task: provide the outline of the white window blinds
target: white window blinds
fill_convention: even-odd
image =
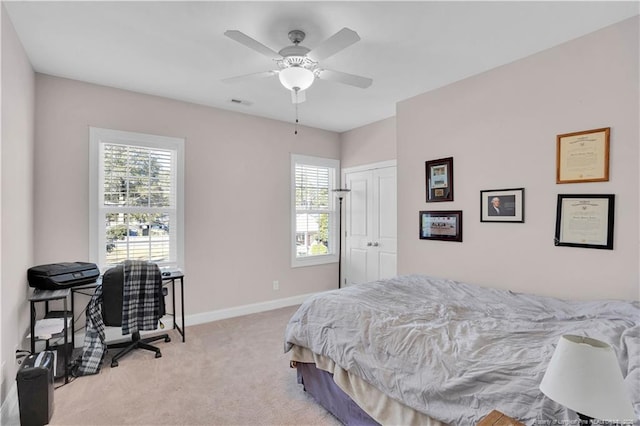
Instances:
[[[337,245],[335,241],[337,234],[335,229],[336,219],[335,205],[331,191],[335,183],[339,164],[337,160],[333,160],[306,156],[292,155],[292,216],[293,220],[292,229],[293,236],[292,262],[293,266],[301,266],[313,264],[333,262],[337,260],[336,253]]]
[[[175,179],[175,151],[149,148],[145,147],[104,143],[102,147],[102,165],[104,172],[104,206],[151,207],[168,207],[175,206]]]
[[[94,129],[101,135],[96,139],[97,193],[95,220],[96,250],[99,264],[107,267],[128,259],[146,260],[169,266],[179,266],[181,262],[182,217],[181,204],[181,144],[176,145],[167,142],[166,138],[127,133],[125,139],[122,132]]]

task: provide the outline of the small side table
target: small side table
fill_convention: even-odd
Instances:
[[[524,424],[494,409],[475,426],[525,426]]]
[[[65,385],[69,380],[69,339],[68,335],[69,329],[73,330],[73,313],[67,310],[67,299],[71,292],[69,288],[57,290],[47,290],[35,289],[29,298],[31,322],[30,324],[31,332],[31,353],[35,353],[35,344],[36,340],[45,340],[47,349],[49,348],[49,340],[53,338],[64,337],[63,357],[64,361],[64,373]],[[63,318],[63,328],[62,335],[58,333],[50,336],[40,337],[35,335],[36,315],[36,311],[35,304],[41,302],[45,302],[45,318]],[[63,300],[63,312],[49,311],[49,302],[55,300]],[[71,325],[68,324],[68,317],[71,321]]]

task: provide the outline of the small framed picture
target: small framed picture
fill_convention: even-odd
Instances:
[[[555,236],[554,242],[556,246],[564,246],[590,248],[613,250],[614,208],[615,194],[558,194]]]
[[[603,128],[557,135],[556,184],[570,183],[609,181],[609,159],[610,127]]]
[[[514,188],[512,189],[490,190],[484,190],[480,191],[480,222],[501,222],[524,223],[524,188]]]
[[[419,215],[420,225],[420,239],[424,239],[450,241],[462,242],[462,211],[420,211]]]
[[[426,202],[453,201],[453,157],[447,157],[449,158],[437,159],[439,160],[426,161]]]

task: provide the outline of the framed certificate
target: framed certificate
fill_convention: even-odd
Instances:
[[[462,242],[462,211],[420,211],[419,215],[420,223],[420,230],[419,239],[426,239]]]
[[[425,162],[426,174],[426,202],[453,201],[453,157],[446,158],[435,160]]]
[[[609,157],[610,127],[557,135],[557,150],[556,183],[560,184],[567,183],[596,182],[609,180]]]
[[[555,246],[561,246],[580,247],[613,250],[614,208],[615,194],[558,194],[555,236]]]

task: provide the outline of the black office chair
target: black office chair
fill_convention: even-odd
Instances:
[[[134,349],[144,349],[155,352],[155,358],[162,357],[161,350],[150,343],[164,339],[165,343],[171,341],[168,334],[156,335],[141,339],[140,330],[153,330],[157,328],[158,321],[165,313],[164,292],[161,273],[157,265],[151,263],[134,261],[127,261],[125,265],[119,265],[108,270],[103,275],[102,284],[103,298],[102,313],[103,321],[106,326],[123,326],[123,315],[128,317],[129,313],[124,313],[126,291],[139,283],[132,282],[138,277],[138,282],[141,274],[131,273],[132,268],[142,268],[147,287],[141,288],[136,287],[133,291],[129,292],[129,298],[138,297],[144,297],[151,298],[157,308],[156,312],[142,324],[135,323],[131,328],[132,340],[126,342],[107,345],[107,349],[118,348],[124,348],[113,356],[111,362],[111,367],[117,367],[119,359]],[[144,303],[131,300],[130,302],[142,307]],[[137,316],[133,322],[141,317]],[[149,315],[148,311],[145,315]]]

